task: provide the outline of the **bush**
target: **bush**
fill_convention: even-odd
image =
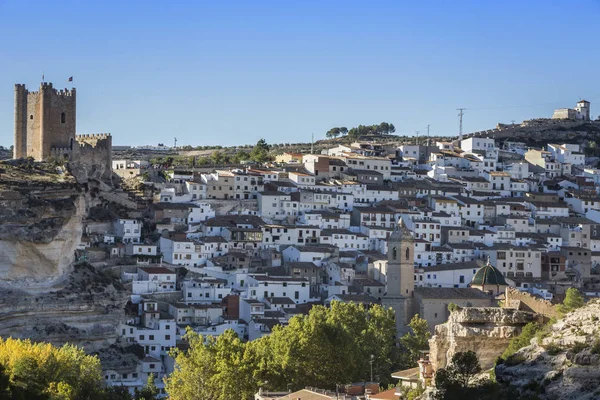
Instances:
[[[594,354],[600,354],[600,339],[596,339],[592,345],[591,349],[591,353]]]
[[[449,305],[448,303],[448,311],[451,312],[458,311],[462,308],[454,303],[450,303]]]
[[[504,364],[507,366],[514,366],[523,363],[525,360],[525,356],[521,354],[514,354],[509,356],[504,360]]]
[[[553,356],[558,354],[562,352],[563,350],[561,347],[554,343],[549,343],[548,345],[544,346],[544,348],[549,355]]]
[[[583,306],[585,303],[584,299],[580,292],[575,288],[569,288],[566,293],[565,300],[564,298],[563,304],[559,305],[558,309],[560,313],[565,314]]]
[[[582,342],[575,342],[572,347],[571,350],[573,353],[573,354],[577,354],[584,350],[587,346],[586,343]]]
[[[505,359],[512,355],[520,349],[524,347],[529,346],[531,341],[536,335],[543,327],[537,323],[531,322],[524,326],[522,330],[520,335],[512,339],[511,340],[508,347],[504,352],[501,357]]]

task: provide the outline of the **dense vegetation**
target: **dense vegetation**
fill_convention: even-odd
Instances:
[[[8,339],[4,340],[0,339],[0,399],[103,399],[105,395],[102,384],[100,361],[97,357],[89,356],[84,353],[82,349],[69,345],[58,348],[49,344],[33,343],[28,340]]]
[[[335,127],[326,132],[326,136],[328,139],[335,138],[341,135],[342,136],[347,135],[350,137],[357,137],[367,135],[390,135],[396,131],[394,124],[383,122],[379,124],[369,125],[360,125],[349,130],[345,127]]]
[[[396,346],[394,316],[393,310],[374,305],[368,309],[358,304],[333,302],[330,308],[319,306],[313,307],[308,316],[294,316],[286,327],[276,326],[271,334],[244,344],[231,329],[218,337],[203,337],[191,331],[186,334],[191,348],[185,352],[175,351],[176,371],[166,380],[166,390],[172,400],[204,399],[247,399],[252,397],[259,387],[268,390],[295,390],[308,386],[335,389],[335,385],[370,379],[370,360],[373,355],[373,379],[384,384],[392,383],[390,374],[395,370],[415,366],[411,363],[418,350],[412,348],[402,351]],[[415,318],[411,324],[414,332],[402,338],[402,345],[424,348],[429,332],[422,332],[425,321]]]
[[[501,385],[488,378],[482,378],[480,374],[482,369],[475,353],[471,351],[454,353],[451,361],[447,367],[438,369],[435,375],[435,386],[437,390],[433,397],[438,400],[463,400],[467,399],[490,400],[502,400],[527,399],[524,397],[520,397],[515,389],[508,385]]]

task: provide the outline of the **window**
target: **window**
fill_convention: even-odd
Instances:
[[[63,113],[61,113],[61,122],[62,124],[66,123],[66,115],[63,111]]]
[[[165,340],[170,340],[170,335],[165,335]]]
[[[149,340],[154,340],[154,335],[149,335]]]
[[[297,291],[295,291],[294,296],[295,299],[299,299],[299,292]]]

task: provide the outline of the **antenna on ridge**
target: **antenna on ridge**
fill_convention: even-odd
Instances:
[[[178,148],[177,147],[177,139],[178,138],[174,137],[174,149]]]
[[[463,131],[463,121],[464,111],[467,109],[465,108],[458,108],[459,114],[458,113],[459,119],[459,141],[462,141]]]
[[[311,154],[314,154],[314,133],[312,133],[311,142]]]

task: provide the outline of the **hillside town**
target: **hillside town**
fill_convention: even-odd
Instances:
[[[40,92],[56,98],[63,114],[56,113],[55,130],[46,135],[39,126],[30,127],[26,114],[16,116],[14,160],[6,163],[20,168],[26,160],[54,163],[62,175],[68,170],[90,193],[95,205],[87,206],[74,240],[73,264],[116,272],[128,298],[124,318],[116,322],[116,342],[139,349],[134,357],[99,350],[105,384],[137,392],[152,378],[161,396],[166,394],[164,379],[176,369],[172,349],[184,349],[189,330],[205,337],[217,337],[231,330],[244,342],[257,340],[317,305],[329,306],[335,302],[360,304],[367,309],[377,304],[394,311],[397,338],[410,332],[409,322],[418,314],[433,336],[431,357],[426,354],[411,369],[393,374],[400,386],[428,385],[437,367],[443,367],[447,356],[437,348],[448,324],[468,324],[470,316],[451,316],[452,309],[490,309],[513,313],[534,311],[550,318],[556,315],[545,306],[562,301],[569,288],[576,288],[588,298],[600,297],[600,169],[593,167],[599,160],[585,152],[592,144],[560,141],[536,149],[514,140],[494,138],[504,127],[453,138],[392,143],[375,134],[339,141],[318,153],[275,152],[264,143],[265,160],[234,167],[212,168],[183,168],[153,164],[150,158],[115,158],[111,134],[75,135],[75,119],[66,124],[65,113],[75,106],[75,91],[56,91],[50,83],[41,83]],[[598,124],[590,119],[590,103],[581,99],[574,109],[561,109],[543,123],[551,125],[579,122]],[[398,399],[397,387],[379,397],[379,384],[365,382],[347,386],[344,398]],[[39,94],[16,85],[17,101],[26,103]],[[286,392],[277,394],[259,391],[255,399],[296,398]],[[308,387],[302,393],[317,393],[323,398],[338,398],[339,394]],[[493,365],[494,357],[481,353],[479,361]],[[535,318],[526,313],[521,326]]]
[[[432,330],[448,320],[450,303],[462,307],[495,307],[504,300],[507,287],[550,302],[564,298],[567,288],[576,287],[588,297],[600,297],[600,198],[598,194],[600,171],[590,165],[581,144],[564,142],[550,143],[542,148],[527,148],[524,143],[504,141],[501,145],[493,138],[475,134],[453,140],[391,146],[370,138],[325,149],[319,154],[278,153],[272,161],[239,168],[225,168],[207,172],[179,169],[166,170],[164,182],[143,182],[153,189],[152,201],[141,204],[142,217],[87,220],[76,258],[96,263],[132,264],[121,269],[122,282],[131,285],[131,305],[128,317],[117,330],[123,341],[142,345],[145,355],[134,368],[105,370],[106,383],[141,389],[150,373],[155,374],[157,387],[162,388],[162,378],[174,368],[168,351],[180,344],[187,328],[203,335],[217,336],[232,328],[241,339],[251,341],[270,333],[274,326],[285,325],[293,315],[306,314],[313,305],[336,301],[386,305],[395,309],[398,335],[406,332],[409,320],[418,313]],[[112,171],[124,179],[139,179],[153,167],[148,160],[112,159]],[[581,100],[573,111],[556,111],[553,119],[569,118],[589,121],[589,103]]]

